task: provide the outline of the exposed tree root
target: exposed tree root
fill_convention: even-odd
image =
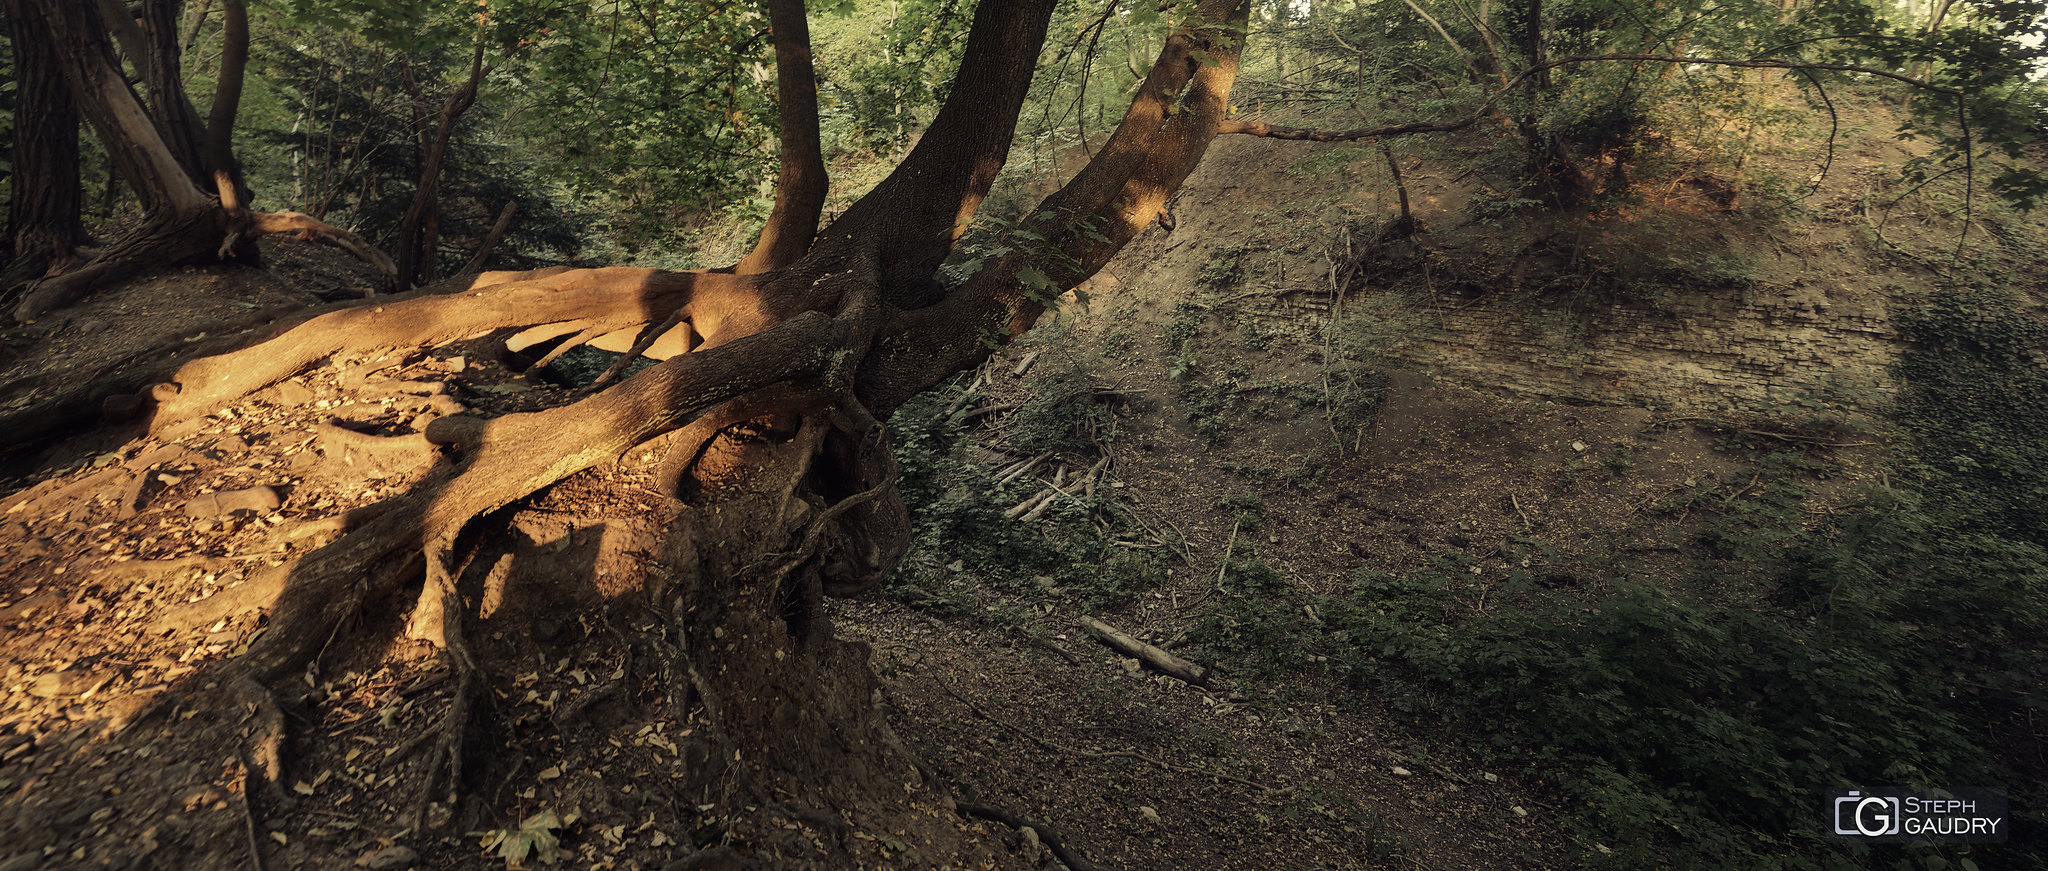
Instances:
[[[433,597],[439,604],[441,645],[457,680],[453,696],[438,728],[423,734],[400,753],[407,756],[423,744],[429,750],[419,791],[406,823],[413,828],[433,827],[456,803],[464,767],[463,749],[474,706],[481,695],[479,684],[482,671],[463,631],[465,612],[455,582],[456,567],[452,566],[452,539],[445,538],[430,544],[426,556],[426,577],[421,600]],[[438,800],[444,814],[431,812]]]
[[[238,206],[233,199],[233,185],[223,175],[220,181],[223,201],[183,212],[146,217],[143,224],[78,268],[50,275],[25,293],[13,312],[17,319],[30,322],[80,299],[95,290],[165,264],[204,259],[227,261],[251,259],[255,237],[277,233],[299,233],[302,238],[324,238],[379,269],[388,278],[396,274],[390,259],[351,232],[296,212],[254,213]]]
[[[301,239],[323,238],[374,266],[388,278],[395,278],[396,269],[390,258],[352,232],[330,225],[304,214],[296,212],[277,212],[273,213],[254,213],[251,218],[250,233],[255,236],[280,233],[298,232]],[[233,246],[223,243],[221,256],[225,259]]]
[[[962,816],[998,822],[1017,830],[1029,829],[1035,832],[1037,840],[1053,853],[1058,860],[1072,871],[1107,871],[1101,866],[1093,863],[1080,856],[1067,846],[1062,837],[1057,831],[1044,823],[1026,819],[994,807],[970,803],[958,802],[957,806]]]
[[[324,360],[368,355],[392,348],[426,348],[503,329],[550,325],[549,331],[527,330],[528,344],[582,331],[600,335],[638,328],[687,306],[701,331],[706,321],[733,328],[723,339],[758,331],[777,321],[760,310],[761,298],[753,278],[633,268],[605,268],[556,272],[531,279],[516,273],[486,273],[470,290],[414,296],[383,303],[364,304],[315,317],[262,344],[186,364],[170,376],[175,386],[161,394],[152,429],[208,412],[249,393],[292,376]]]
[[[445,423],[462,428],[466,462],[420,484],[372,521],[303,559],[273,609],[271,627],[239,662],[246,673],[266,681],[299,669],[317,653],[316,644],[372,594],[386,592],[405,579],[406,572],[394,570],[431,542],[456,534],[471,518],[503,506],[597,463],[610,461],[649,438],[668,431],[734,395],[822,368],[831,344],[831,321],[821,314],[795,316],[777,328],[712,351],[671,359],[609,390],[564,407],[464,425],[455,417],[436,421],[428,436]]]

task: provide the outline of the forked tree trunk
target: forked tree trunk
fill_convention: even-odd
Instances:
[[[43,276],[54,267],[69,263],[75,246],[83,242],[78,108],[64,81],[52,36],[42,18],[29,14],[24,0],[6,0],[4,8],[10,31],[16,77],[13,161],[7,230],[12,244],[10,261],[0,276],[0,292]]]

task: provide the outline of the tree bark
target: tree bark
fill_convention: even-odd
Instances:
[[[780,162],[775,203],[757,244],[734,268],[738,274],[754,274],[788,266],[809,250],[828,191],[828,178],[822,156],[818,115],[817,84],[803,0],[767,0],[776,58],[780,127]]]
[[[243,206],[250,205],[250,192],[241,178],[240,168],[233,149],[233,138],[249,52],[248,17],[242,0],[224,0],[222,7],[223,23],[223,44],[214,102],[209,112],[206,128],[208,137],[204,166],[209,174],[225,172],[234,180],[236,200]]]
[[[62,0],[25,0],[30,14],[40,16],[49,28],[66,80],[87,120],[91,123],[123,177],[138,196],[146,215],[202,210],[210,205],[195,175],[178,157],[122,74],[107,38],[108,29],[90,7]]]
[[[166,146],[195,186],[203,192],[214,187],[213,173],[224,170],[233,173],[232,167],[210,165],[206,158],[207,132],[184,87],[178,7],[178,0],[141,0],[139,20],[144,38],[143,57],[130,59],[137,65],[149,104],[149,114]],[[237,181],[237,192],[243,191]]]
[[[40,278],[53,268],[69,263],[75,246],[85,241],[81,216],[81,177],[78,109],[60,71],[57,49],[45,21],[28,13],[24,0],[6,0],[3,7],[10,27],[16,81],[13,165],[7,227],[12,246],[10,261],[0,276],[0,291]]]
[[[871,247],[882,266],[881,282],[889,301],[902,307],[929,304],[937,295],[932,276],[966,227],[1005,161],[1055,3],[1049,0],[979,3],[958,74],[946,101],[918,144],[892,173],[822,232],[817,248]]]

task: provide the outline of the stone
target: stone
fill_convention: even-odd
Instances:
[[[186,510],[187,516],[194,519],[220,518],[241,511],[252,511],[260,514],[274,511],[282,506],[282,496],[276,488],[268,486],[257,486],[244,489],[196,496],[187,503]]]
[[[93,675],[74,669],[48,673],[38,676],[29,686],[28,690],[32,695],[47,699],[79,695],[93,686]]]
[[[394,845],[383,849],[366,852],[355,861],[356,866],[377,871],[410,867],[418,861],[418,855],[413,849],[400,845]]]

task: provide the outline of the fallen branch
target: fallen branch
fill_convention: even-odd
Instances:
[[[1199,687],[1210,688],[1213,679],[1206,669],[1135,638],[1091,616],[1082,615],[1078,622],[1094,635],[1098,641],[1128,656],[1134,657],[1151,669]]]
[[[994,807],[955,800],[956,807],[963,816],[994,821],[1019,830],[1030,828],[1036,833],[1038,840],[1048,848],[1060,862],[1073,871],[1104,871],[1103,867],[1092,863],[1080,857],[1067,847],[1058,832],[1042,822],[1025,819]]]

